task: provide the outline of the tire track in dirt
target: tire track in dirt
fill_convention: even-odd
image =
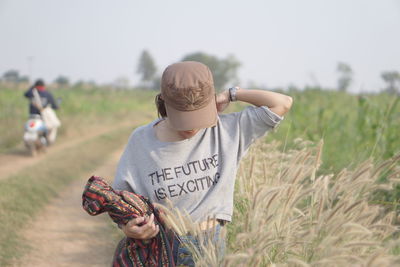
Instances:
[[[85,185],[89,177],[93,174],[104,177],[111,182],[114,176],[116,165],[122,152],[122,148],[114,152],[107,161],[101,167],[96,169],[91,173],[79,180],[74,182],[63,191],[58,198],[51,202],[43,211],[39,213],[36,220],[23,231],[23,235],[32,248],[31,252],[13,264],[13,266],[34,266],[38,267],[57,266],[63,267],[78,266],[110,266],[111,264],[113,253],[117,244],[115,232],[112,227],[111,219],[105,214],[93,217],[89,215],[82,209],[81,196]]]

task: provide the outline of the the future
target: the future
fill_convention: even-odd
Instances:
[[[213,169],[218,167],[218,154],[213,155],[213,156],[199,160],[188,162],[187,164],[170,168],[164,168],[160,170],[153,172],[148,175],[151,180],[153,186],[154,185],[159,183],[162,181],[170,180],[199,173],[199,172],[203,172],[207,170]]]

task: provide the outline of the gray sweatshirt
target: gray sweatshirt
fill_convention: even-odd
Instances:
[[[231,221],[233,209],[233,198],[235,178],[240,160],[245,154],[252,143],[278,124],[283,119],[265,107],[256,107],[250,106],[239,112],[219,115],[219,119],[216,127],[202,129],[195,135],[189,139],[175,142],[162,142],[156,137],[154,126],[160,119],[154,121],[146,125],[136,128],[131,135],[127,145],[118,165],[113,187],[118,190],[126,190],[148,197],[150,201],[165,204],[165,198],[171,200],[174,206],[181,210],[186,210],[194,221],[205,221],[208,217]]]

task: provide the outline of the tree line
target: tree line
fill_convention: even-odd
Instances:
[[[238,82],[237,71],[241,64],[233,55],[228,55],[227,57],[223,58],[201,52],[196,52],[187,55],[182,58],[181,61],[198,61],[208,66],[213,74],[214,84],[217,90],[221,89],[230,84],[234,84]],[[157,67],[153,58],[147,50],[143,50],[139,58],[137,69],[137,73],[141,76],[142,87],[157,90],[160,88],[160,82],[161,78],[157,71]]]
[[[343,62],[339,62],[336,70],[338,74],[337,90],[346,92],[351,84],[353,80],[353,71],[349,64]],[[384,91],[394,94],[395,93],[400,94],[400,73],[397,71],[383,71],[381,74],[381,79],[385,82],[386,86],[385,85]]]
[[[184,56],[180,61],[196,61],[201,62],[209,67],[213,74],[215,87],[218,91],[228,86],[238,84],[237,72],[241,66],[241,62],[233,55],[229,55],[223,58],[202,52],[194,52]],[[144,49],[141,53],[136,66],[136,72],[140,77],[140,83],[136,86],[143,89],[155,90],[159,90],[160,86],[161,77],[158,71],[155,60],[148,50]],[[338,62],[336,69],[337,75],[337,90],[347,92],[353,81],[354,72],[349,64],[342,62]],[[394,69],[389,71],[384,71],[379,75],[386,85],[383,91],[394,94],[400,94],[400,73]],[[17,70],[12,69],[3,73],[0,78],[0,82],[4,82],[8,84],[26,84],[31,82],[29,76],[25,75],[20,75]],[[52,82],[59,87],[66,87],[71,85],[69,78],[63,75],[60,75]],[[128,87],[129,80],[124,77],[120,77],[114,83],[115,87],[119,88]],[[96,86],[94,81],[85,82],[81,80],[76,82],[73,86],[78,87],[89,86]]]
[[[3,73],[2,78],[1,76],[0,81],[2,81],[11,84],[17,84],[24,83],[22,84],[30,83],[30,77],[27,75],[20,75],[19,71],[14,69],[12,69]],[[70,85],[70,81],[69,78],[63,75],[59,75],[53,82],[58,85],[62,87],[64,87]]]
[[[213,73],[215,86],[218,90],[226,87],[227,84],[236,84],[238,80],[237,77],[237,71],[242,64],[233,56],[231,55],[225,58],[221,58],[201,52],[196,52],[184,56],[181,61],[198,61],[203,63],[209,67]],[[157,68],[154,60],[150,53],[146,50],[142,50],[137,67],[137,73],[141,76],[142,86],[145,88],[158,90],[160,87],[160,78],[157,74]],[[337,86],[337,91],[347,92],[353,81],[353,70],[349,64],[342,62],[338,62],[336,70],[338,75]],[[391,93],[395,93],[400,94],[400,73],[397,71],[384,71],[380,74],[382,79],[386,84],[384,91]]]

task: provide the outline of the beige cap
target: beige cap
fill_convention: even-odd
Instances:
[[[177,130],[189,130],[207,128],[216,125],[218,119],[215,98],[215,92],[212,74],[207,66],[199,62],[190,61],[186,61],[173,64],[167,67],[162,75],[161,86],[161,96],[164,101],[168,118],[172,126]]]

